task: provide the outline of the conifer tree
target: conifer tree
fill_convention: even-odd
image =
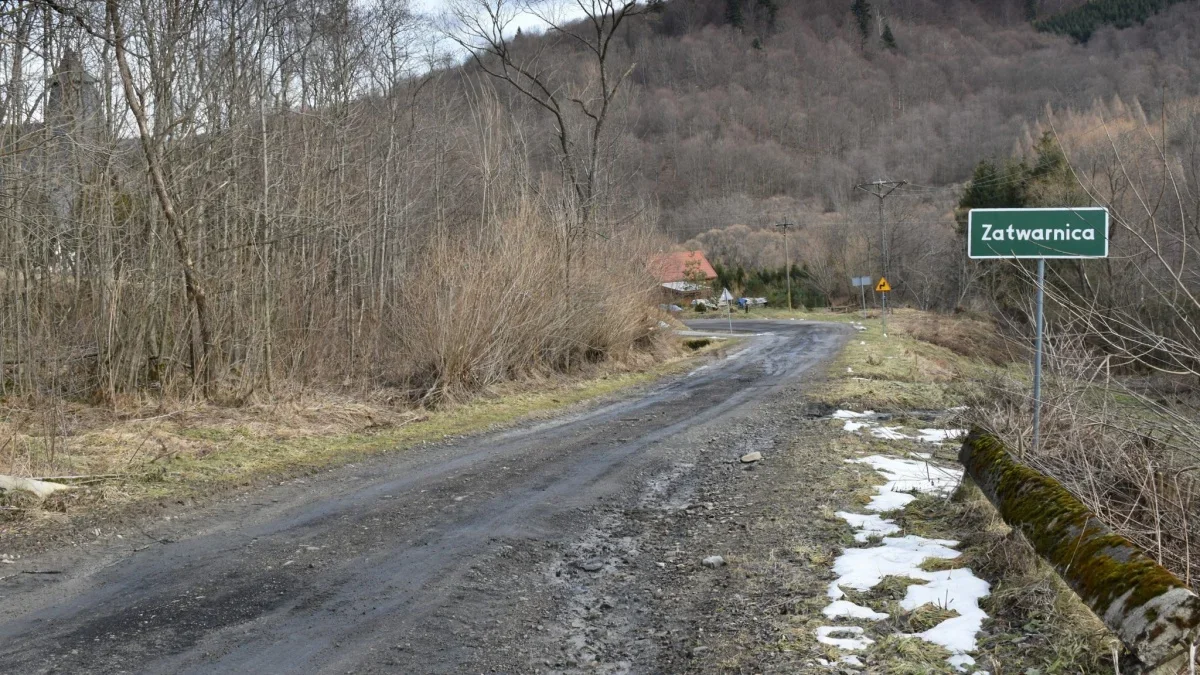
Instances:
[[[884,29],[881,38],[883,44],[885,48],[895,51],[898,47],[889,23],[885,22],[884,25]]]
[[[727,22],[735,27],[740,29],[744,27],[745,21],[741,0],[726,0],[726,10],[725,14]]]
[[[862,46],[865,50],[870,31],[870,23],[872,15],[872,8],[869,0],[854,0],[851,10],[855,18],[862,42]]]

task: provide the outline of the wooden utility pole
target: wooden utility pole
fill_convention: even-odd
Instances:
[[[879,221],[881,233],[881,260],[882,276],[887,279],[890,275],[889,243],[883,217],[883,200],[895,190],[900,187],[907,184],[907,181],[892,181],[876,180],[876,181],[855,185],[856,189],[862,190],[879,198]]]
[[[784,236],[785,250],[785,272],[787,280],[787,289],[788,307],[789,311],[793,310],[790,270],[791,266],[787,234],[788,230],[794,224],[785,222],[777,225],[782,231]]]

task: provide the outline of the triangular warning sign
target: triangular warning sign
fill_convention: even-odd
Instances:
[[[890,292],[892,289],[886,278],[881,278],[877,284],[875,288],[875,292]]]

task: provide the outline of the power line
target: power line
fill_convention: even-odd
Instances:
[[[791,270],[790,254],[788,244],[787,231],[794,224],[785,222],[777,225],[783,232],[784,237],[785,255],[785,266],[787,282],[787,286],[788,308],[790,312],[793,309],[792,298],[790,268]]]
[[[888,275],[890,263],[888,245],[888,239],[883,217],[883,200],[897,189],[907,184],[907,181],[893,181],[877,180],[870,183],[859,184],[854,187],[878,198],[879,202],[879,222],[881,242],[882,264],[882,275],[885,279]]]

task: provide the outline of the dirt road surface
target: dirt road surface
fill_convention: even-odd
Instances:
[[[789,443],[789,429],[806,415],[803,388],[845,341],[848,327],[834,324],[740,321],[735,328],[758,334],[686,374],[657,383],[620,400],[513,430],[449,441],[238,494],[218,503],[162,515],[84,545],[25,558],[0,570],[0,671],[16,673],[262,673],[703,672],[719,667],[705,651],[704,637],[739,622],[740,635],[757,620],[752,612],[714,617],[714,607],[725,606],[739,547],[751,545],[756,529],[747,519],[755,498],[780,489],[785,463],[775,460]],[[763,452],[764,461],[748,468],[737,459],[752,450]],[[695,323],[699,330],[724,330],[724,320]]]

